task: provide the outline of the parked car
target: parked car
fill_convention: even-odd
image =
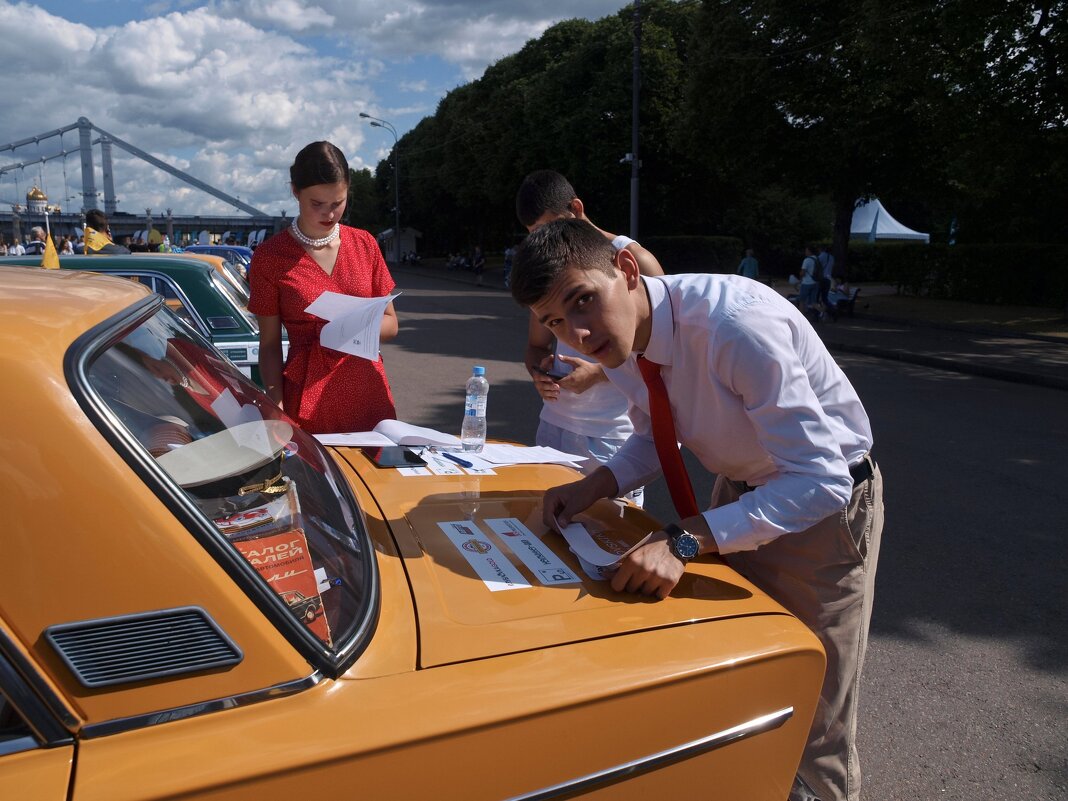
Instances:
[[[695,559],[671,597],[661,602],[619,593],[585,573],[560,534],[543,529],[539,507],[543,489],[575,476],[571,468],[549,465],[500,467],[494,475],[411,475],[374,466],[358,448],[323,448],[144,286],[82,271],[0,268],[0,410],[9,424],[0,445],[0,480],[5,488],[4,580],[0,581],[0,798],[128,801],[173,798],[225,801],[339,796],[384,799],[686,798],[697,795],[744,801],[782,801],[788,793],[818,697],[825,659],[817,639],[785,610],[714,557]],[[603,500],[580,519],[599,542],[625,548],[658,525],[641,510]],[[321,602],[322,614],[307,615],[285,598],[293,590]]]
[[[248,281],[244,270],[235,263],[222,256],[204,253],[153,253],[166,258],[193,258],[208,262],[231,284],[238,294],[247,303],[250,293]]]
[[[249,247],[231,245],[190,245],[183,248],[183,252],[205,253],[220,256],[236,264],[246,271],[251,263],[253,252]]]
[[[259,332],[257,319],[247,309],[248,295],[242,296],[229,280],[224,280],[218,269],[217,257],[165,254],[124,254],[101,256],[70,255],[59,257],[62,270],[85,270],[123,277],[142,284],[161,295],[170,309],[194,329],[207,338],[246,375],[262,385],[259,369]],[[0,257],[0,264],[39,266],[40,256]],[[288,351],[288,337],[283,337],[283,359]]]

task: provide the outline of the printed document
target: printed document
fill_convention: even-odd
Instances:
[[[329,321],[320,332],[320,343],[325,347],[374,361],[379,358],[381,321],[387,307],[400,293],[374,298],[361,298],[328,291],[323,293],[304,310],[308,313]]]

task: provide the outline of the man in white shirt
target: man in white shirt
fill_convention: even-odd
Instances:
[[[660,366],[678,438],[717,479],[710,508],[666,527],[628,557],[612,579],[613,589],[666,597],[678,583],[693,553],[718,553],[807,624],[824,643],[828,664],[822,695],[790,799],[818,798],[824,801],[858,801],[861,777],[855,746],[857,691],[867,637],[883,518],[881,475],[870,455],[872,437],[868,418],[855,391],[803,315],[772,288],[735,276],[700,274],[643,278],[631,253],[613,250],[591,225],[562,219],[534,231],[516,252],[512,293],[555,336],[602,366],[608,379],[627,396],[635,433],[607,464],[577,482],[551,489],[544,498],[545,522],[556,516],[564,523],[599,499],[613,497],[654,477],[659,470],[646,390],[637,357]]]
[[[582,469],[588,473],[609,460],[629,437],[633,429],[627,413],[628,401],[606,378],[600,365],[582,358],[581,354],[561,342],[554,345],[553,334],[531,317],[528,331],[528,345],[525,357],[526,366],[543,401],[536,444],[587,457]],[[517,191],[516,202],[517,217],[528,231],[533,231],[550,221],[569,218],[589,221],[583,203],[566,177],[552,170],[539,170],[527,175]],[[598,228],[598,232],[618,250],[625,248],[633,255],[643,275],[663,275],[663,270],[655,256],[629,237],[615,235]],[[625,493],[626,498],[639,506],[644,502],[644,487],[639,485]]]

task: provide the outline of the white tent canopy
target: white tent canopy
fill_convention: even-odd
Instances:
[[[869,201],[858,200],[852,219],[850,234],[851,238],[862,238],[872,242],[882,240],[908,240],[929,243],[929,234],[915,231],[902,224],[893,218],[876,197]]]

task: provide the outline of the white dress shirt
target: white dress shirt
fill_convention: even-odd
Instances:
[[[801,531],[849,505],[853,484],[848,467],[859,463],[872,446],[871,424],[853,387],[798,309],[770,287],[738,276],[695,274],[643,278],[651,302],[652,330],[644,357],[659,364],[671,403],[678,438],[709,471],[758,487],[735,502],[703,513],[722,553],[751,550],[786,533]],[[652,479],[661,470],[651,432],[647,391],[633,354],[622,366],[604,371],[628,398],[635,433],[607,465],[616,478],[621,494]]]

